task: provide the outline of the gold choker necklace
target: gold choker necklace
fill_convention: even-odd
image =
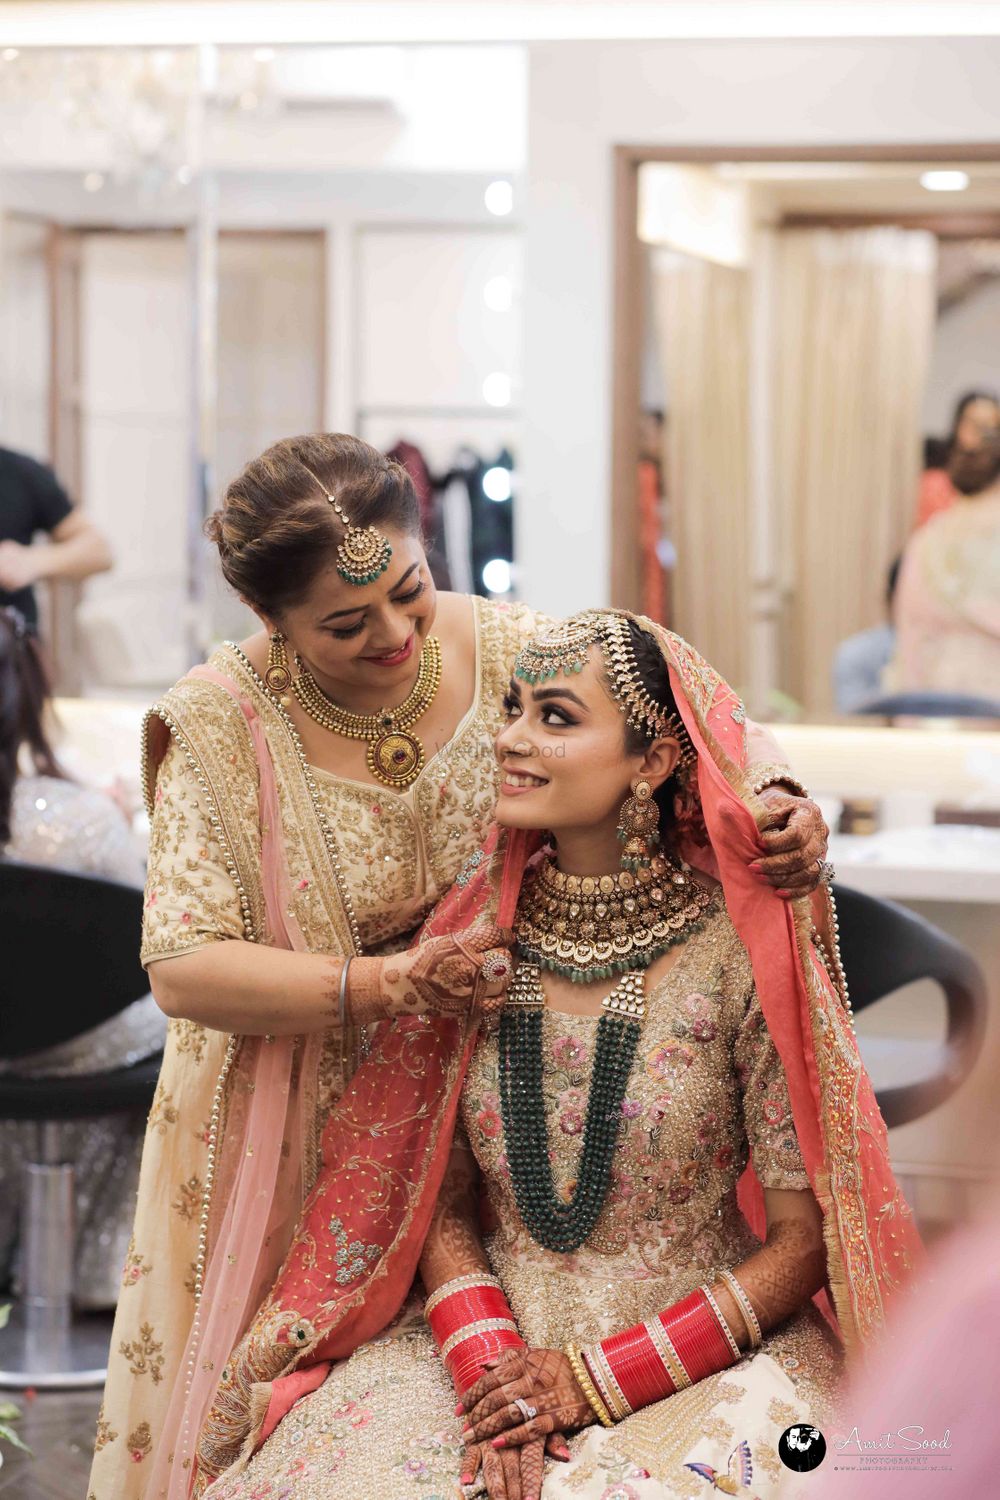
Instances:
[[[368,741],[366,760],[370,773],[384,785],[400,791],[413,783],[425,764],[425,749],[420,739],[408,730],[430,707],[436,695],[441,676],[441,648],[438,638],[428,637],[422,649],[417,677],[412,690],[403,703],[392,709],[383,709],[373,714],[358,714],[340,707],[326,695],[296,654],[295,661],[298,673],[290,687],[303,710],[325,729],[345,737]]]
[[[658,853],[648,868],[598,876],[570,876],[558,870],[551,858],[542,863],[521,893],[514,929],[522,958],[580,983],[647,968],[653,961],[701,926],[715,901],[715,894],[696,882],[680,862]]]

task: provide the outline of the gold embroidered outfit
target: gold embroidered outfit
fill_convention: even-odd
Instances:
[[[646,1022],[626,1092],[609,1196],[595,1228],[577,1253],[550,1253],[531,1239],[517,1211],[504,1152],[496,1032],[480,1039],[463,1088],[461,1120],[483,1176],[496,1227],[487,1238],[487,1250],[527,1343],[542,1348],[592,1342],[654,1314],[749,1255],[758,1245],[736,1205],[736,1184],[750,1152],[764,1187],[805,1190],[808,1180],[794,1132],[785,1076],[756,997],[749,960],[724,908],[719,908],[648,997]],[[451,1386],[414,1298],[390,1333],[362,1347],[286,1417],[243,1474],[209,1489],[210,1500],[274,1500],[293,1492],[297,1500],[439,1500],[456,1493],[462,1449]],[[778,1437],[795,1420],[827,1425],[840,1367],[839,1350],[823,1319],[811,1305],[765,1338],[763,1349],[723,1372],[606,1430],[595,1425],[570,1438],[571,1463],[547,1461],[542,1500],[660,1500],[709,1494],[705,1479],[685,1467],[685,1461],[706,1463],[725,1474],[730,1452],[743,1438],[750,1444],[757,1497],[796,1492],[777,1455]],[[575,1182],[598,1018],[546,1011],[543,1018],[544,1094],[555,1186],[568,1197]]]
[[[231,679],[259,716],[274,767],[291,892],[291,911],[311,951],[334,954],[401,946],[481,842],[497,792],[492,742],[500,723],[502,697],[518,650],[539,620],[525,607],[472,600],[476,630],[476,697],[456,731],[405,792],[325,774],[306,765],[297,736],[241,652],[227,645],[213,655],[208,668]],[[124,1270],[88,1500],[147,1500],[145,1478],[194,1315],[199,1233],[211,1221],[205,1198],[214,1107],[223,1128],[234,1102],[226,1085],[237,1040],[184,1019],[169,1024],[163,1068],[148,1121],[134,1231]],[[246,719],[235,699],[210,680],[185,678],[152,710],[146,725],[145,764],[151,831],[142,956],[146,964],[225,939],[268,942],[262,883],[257,759]],[[339,1038],[329,1035],[317,1078],[301,1083],[317,1138],[339,1083]],[[316,1169],[312,1161],[302,1173],[307,1187]]]

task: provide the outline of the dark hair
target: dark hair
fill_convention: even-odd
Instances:
[[[670,683],[667,665],[656,640],[629,619],[628,627],[642,685],[652,698],[668,714],[677,714],[677,703]],[[664,842],[674,821],[674,800],[677,790],[676,780],[672,774],[653,795],[660,812],[660,832]],[[624,735],[626,755],[640,754],[652,741],[652,737],[626,723]]]
[[[237,593],[269,618],[278,619],[286,608],[303,598],[345,534],[343,525],[317,485],[317,481],[342,504],[353,526],[389,526],[409,534],[419,535],[419,507],[410,477],[404,468],[362,440],[351,435],[322,433],[282,439],[250,463],[226,490],[222,506],[206,521],[205,534],[217,545],[224,577]]]
[[[958,428],[963,417],[968,408],[977,401],[987,401],[993,404],[1000,414],[1000,394],[992,390],[969,390],[960,397],[956,403],[953,414],[950,433],[948,439],[949,449],[953,448],[957,440]]]
[[[981,447],[971,452],[956,449],[952,454],[948,467],[948,475],[955,488],[963,495],[974,496],[991,486],[1000,476],[1000,429],[986,434]]]
[[[45,711],[50,695],[49,681],[38,643],[29,631],[24,618],[16,608],[0,608],[0,848],[7,844],[11,835],[11,809],[20,749],[25,743],[29,748],[35,774],[64,777],[48,741],[44,723]]]

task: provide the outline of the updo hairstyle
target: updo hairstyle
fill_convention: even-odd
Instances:
[[[391,528],[409,535],[420,535],[419,506],[408,471],[364,441],[351,435],[321,433],[282,439],[252,461],[227,488],[222,505],[205,523],[205,535],[218,547],[223,575],[235,592],[260,613],[274,620],[306,596],[318,574],[330,565],[333,551],[344,538],[344,527],[315,480],[342,505],[353,526]]]

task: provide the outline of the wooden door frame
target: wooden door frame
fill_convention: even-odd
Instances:
[[[828,145],[811,147],[724,145],[657,146],[619,145],[613,147],[614,194],[612,414],[610,597],[613,606],[641,609],[641,557],[637,541],[636,492],[642,359],[643,263],[644,246],[637,233],[639,167],[647,162],[711,166],[724,162],[1000,162],[1000,141],[939,144]],[[943,214],[934,217],[963,217]]]

